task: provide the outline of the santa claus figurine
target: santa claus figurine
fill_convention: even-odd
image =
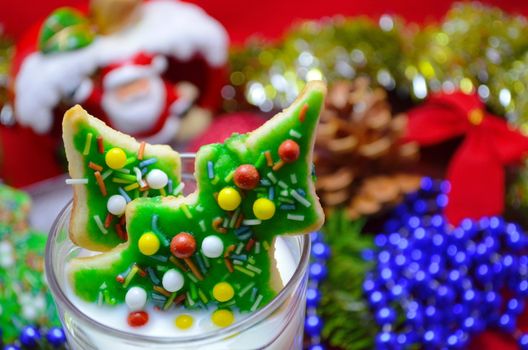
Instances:
[[[72,101],[93,110],[100,108],[107,119],[108,124],[114,128],[142,139],[150,143],[168,143],[174,139],[178,133],[181,119],[193,105],[198,97],[199,92],[196,86],[189,82],[184,81],[174,84],[162,78],[162,75],[167,68],[167,59],[163,56],[153,56],[141,52],[126,60],[110,64],[102,70],[100,79],[96,81],[92,79],[85,79],[75,90],[72,95]],[[206,118],[205,113],[201,116]]]
[[[221,101],[220,91],[225,82],[228,41],[227,33],[221,24],[195,5],[176,0],[92,0],[89,9],[59,8],[41,23],[36,24],[17,44],[12,64],[13,69],[10,87],[11,103],[2,110],[2,120],[6,119],[7,112],[12,112],[16,125],[0,126],[0,142],[7,143],[0,148],[17,150],[17,154],[6,151],[0,165],[0,176],[16,185],[24,185],[57,173],[58,165],[52,164],[60,148],[60,126],[63,112],[77,102],[116,129],[152,143],[171,143],[175,140],[188,140],[207,126],[213,113]],[[16,161],[21,157],[27,160],[24,165]],[[40,165],[38,170],[31,169],[36,164]]]

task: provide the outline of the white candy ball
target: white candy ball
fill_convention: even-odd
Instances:
[[[146,179],[146,180],[150,188],[155,189],[160,189],[166,186],[168,182],[168,177],[166,173],[158,169],[153,169],[147,174]]]
[[[132,311],[138,311],[143,309],[146,304],[147,300],[147,293],[143,288],[135,286],[135,287],[130,288],[127,292],[125,297],[125,301],[128,307]]]
[[[183,287],[184,283],[184,276],[178,271],[174,269],[171,269],[166,272],[165,273],[162,280],[162,284],[164,288],[165,289],[169,292],[175,292],[179,290]]]
[[[202,252],[206,257],[211,258],[215,258],[219,257],[223,254],[224,246],[222,240],[218,237],[214,235],[212,235],[205,237],[203,241],[201,247]]]
[[[107,210],[112,214],[118,216],[122,215],[125,211],[127,202],[125,198],[121,195],[113,195],[108,199],[107,204]]]

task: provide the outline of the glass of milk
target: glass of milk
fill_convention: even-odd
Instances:
[[[77,257],[98,254],[76,246],[69,238],[68,232],[72,203],[70,202],[58,216],[51,230],[46,250],[46,272],[49,285],[70,344],[74,350],[125,350],[142,349],[171,350],[188,349],[227,350],[276,349],[281,350],[302,349],[306,289],[307,285],[307,270],[310,248],[309,235],[282,236],[275,239],[275,257],[283,288],[270,303],[253,313],[235,314],[235,323],[225,328],[219,328],[213,325],[210,319],[210,313],[201,311],[190,312],[182,307],[163,312],[149,309],[149,323],[144,327],[132,328],[126,323],[127,308],[124,304],[113,307],[91,304],[79,299],[72,291],[67,278],[68,261]],[[183,178],[188,194],[195,186],[192,174],[194,155],[183,155]],[[174,326],[174,317],[183,312],[192,315],[195,321],[190,329],[181,330]]]

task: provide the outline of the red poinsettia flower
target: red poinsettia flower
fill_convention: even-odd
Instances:
[[[408,127],[404,140],[416,142],[423,146],[433,145],[458,136],[463,136],[464,140],[452,158],[447,171],[447,178],[451,184],[451,190],[449,194],[449,202],[445,210],[445,214],[449,221],[455,225],[465,218],[477,219],[483,216],[502,214],[504,207],[505,165],[519,162],[528,151],[528,138],[515,129],[503,119],[488,113],[477,94],[443,93],[433,95],[422,105],[410,111]]]

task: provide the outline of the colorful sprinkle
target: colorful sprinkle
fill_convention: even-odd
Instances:
[[[281,169],[284,166],[285,162],[281,159],[279,160],[273,165],[272,169],[273,171],[277,171]]]
[[[265,151],[264,153],[266,160],[267,166],[272,167],[274,162],[273,161],[271,154],[272,153],[268,150],[269,151]]]
[[[96,224],[101,232],[106,235],[108,232],[108,231],[104,226],[103,222],[102,222],[100,217],[98,216],[100,215],[94,215],[93,218],[96,223]]]
[[[66,179],[65,182],[66,184],[71,185],[75,185],[88,184],[88,179],[86,178],[79,178],[77,179]]]
[[[108,195],[107,194],[107,190],[103,179],[100,172],[98,171],[97,170],[94,174],[95,177],[101,193],[104,196]]]
[[[179,183],[177,187],[174,189],[173,194],[174,196],[178,196],[183,190],[185,186],[186,185],[182,182],[180,183]]]
[[[132,184],[125,186],[124,189],[125,191],[129,191],[133,190],[137,188],[139,188],[139,184],[137,183],[132,183]]]
[[[308,104],[304,104],[299,112],[299,120],[302,122],[304,122],[309,106]]]
[[[250,226],[260,225],[262,221],[257,219],[246,219],[248,220],[243,220],[243,225]]]
[[[303,136],[300,133],[293,129],[292,128],[289,132],[290,136],[292,136],[292,137],[300,139]]]
[[[252,306],[250,310],[251,311],[253,312],[256,311],[256,310],[260,304],[263,298],[263,296],[261,293],[257,298],[255,302]]]
[[[138,157],[137,155],[138,160],[142,160],[144,155],[144,152],[146,144],[143,140],[140,144],[138,151]]]
[[[103,169],[103,167],[97,164],[90,161],[88,165],[89,167],[90,168],[96,171],[97,171],[101,172]]]
[[[236,265],[235,264],[234,269],[250,277],[254,277],[255,275],[255,273],[251,271],[246,269],[246,268]]]
[[[124,189],[120,187],[119,186],[118,190],[121,195],[126,199],[126,200],[128,204],[131,200],[131,199]]]
[[[297,178],[296,174],[290,174],[290,177],[292,184],[297,184]]]
[[[158,160],[158,159],[154,157],[143,161],[139,163],[139,167],[142,168],[146,167],[153,164],[157,162]]]
[[[181,204],[180,208],[181,208],[183,212],[187,219],[192,219],[193,217],[189,209],[186,204]]]
[[[305,217],[304,215],[298,215],[289,213],[288,215],[287,213],[287,219],[295,221],[304,221]]]
[[[187,265],[195,277],[200,281],[204,279],[203,276],[194,263],[190,258],[185,258],[184,261]]]
[[[277,179],[274,174],[270,172],[270,173],[267,174],[267,176],[271,181],[273,184],[277,183]]]
[[[249,264],[246,265],[246,266],[248,270],[250,270],[258,274],[259,274],[263,271],[261,269],[253,265]]]
[[[215,175],[214,174],[214,165],[212,161],[208,161],[207,164],[208,177],[209,179],[213,179]]]
[[[250,283],[240,291],[239,296],[241,297],[245,295],[250,289],[254,287],[255,283],[256,282],[252,282]]]
[[[93,138],[93,134],[92,133],[88,133],[86,138],[84,147],[83,152],[84,157],[90,153],[92,138]]]
[[[293,190],[289,193],[291,193],[292,197],[298,201],[301,204],[306,207],[310,207],[311,205],[311,203],[307,200],[300,194],[297,191]]]
[[[105,150],[104,152],[104,145],[102,136],[98,136],[97,139],[97,144],[99,153],[104,154]]]

